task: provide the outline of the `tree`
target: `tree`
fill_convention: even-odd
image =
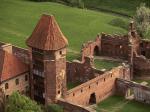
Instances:
[[[140,4],[142,5],[138,8],[137,9],[135,17],[134,15],[134,20],[136,24],[137,28],[138,31],[141,37],[145,38],[150,37],[150,9],[145,6],[145,4]]]
[[[27,97],[19,94],[18,92],[14,92],[11,96],[9,96],[8,100],[6,102],[6,112],[44,112],[40,109],[42,108],[38,105],[37,104],[37,103],[31,100]]]
[[[57,104],[49,104],[47,107],[47,111],[50,112],[63,112],[63,107]]]

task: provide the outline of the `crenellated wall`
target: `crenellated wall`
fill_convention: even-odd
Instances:
[[[100,75],[96,77],[76,87],[68,91],[67,92],[65,97],[65,101],[66,100],[75,104],[82,105],[88,105],[92,103],[100,102],[102,100],[103,100],[111,95],[113,95],[115,91],[115,82],[116,78],[130,79],[130,68],[128,67],[120,66],[115,68],[110,71],[106,72],[102,74],[98,74]],[[95,99],[95,102],[94,101]]]

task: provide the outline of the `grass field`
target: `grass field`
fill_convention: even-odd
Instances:
[[[136,12],[136,8],[140,6],[140,4],[145,3],[146,5],[146,6],[150,7],[150,1],[148,0],[80,0],[83,2],[81,3],[77,1],[79,0],[67,0],[71,3],[69,4],[74,6],[75,5],[79,6],[77,5],[81,6],[80,4],[84,3],[84,7],[89,9],[90,8],[98,10],[102,10],[104,11],[118,13],[122,15],[134,16],[135,12]],[[58,0],[61,1],[68,1],[66,0]],[[52,0],[55,1],[59,1],[57,0]]]
[[[148,0],[83,0],[85,1],[85,5],[88,7],[92,7],[104,9],[120,13],[125,14],[131,16],[133,16],[135,14],[136,8],[140,6],[141,3],[145,3],[149,8],[150,6],[150,1]]]
[[[129,101],[124,99],[123,97],[119,96],[112,96],[107,99],[98,104],[96,109],[97,111],[98,112],[149,112],[150,108],[150,106],[146,104],[141,103],[134,101]]]
[[[138,79],[133,80],[138,83],[147,82],[148,84],[149,87],[150,85],[150,80],[146,80],[142,79],[144,80]]]
[[[114,67],[116,67],[120,65],[120,64],[121,63],[112,61],[102,60],[96,59],[94,60],[95,66],[96,68],[100,69],[104,69],[109,70],[113,68]]]
[[[124,33],[128,32],[125,29],[109,24],[112,20],[117,19],[121,19],[127,22],[129,20],[126,18],[124,18],[117,16],[104,13],[91,11],[89,10],[84,10],[76,8],[74,8],[59,4],[55,3],[47,2],[38,3],[36,2],[32,2],[24,0],[1,0],[0,5],[0,41],[8,42],[17,45],[17,46],[26,47],[25,42],[25,40],[29,37],[38,21],[40,17],[43,13],[49,14],[53,14],[58,22],[63,32],[68,39],[69,41],[69,50],[72,51],[78,52],[79,52],[81,47],[82,43],[95,38],[98,32],[99,33],[103,32],[112,33]],[[72,52],[71,55],[74,56]],[[72,59],[72,57],[68,58]]]

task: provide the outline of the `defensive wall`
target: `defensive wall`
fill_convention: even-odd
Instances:
[[[150,104],[150,87],[148,86],[143,85],[132,81],[128,81],[123,79],[119,79],[119,77],[116,81],[116,86],[117,94],[125,96],[126,98],[132,96],[134,100],[141,102]]]
[[[130,68],[127,66],[120,66],[115,68],[110,71],[108,71],[102,74],[97,75],[96,77],[76,87],[68,91],[67,92],[65,96],[65,100],[66,100],[75,104],[82,105],[86,105],[93,104],[97,103],[114,94],[116,89],[115,86],[115,82],[116,78],[121,78],[130,80]]]

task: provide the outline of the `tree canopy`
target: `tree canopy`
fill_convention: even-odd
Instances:
[[[150,38],[150,9],[143,4],[141,4],[141,5],[138,9],[137,7],[136,16],[135,14],[134,19],[136,23],[137,29],[141,36],[141,37],[146,38]]]
[[[37,103],[31,100],[27,97],[19,94],[18,92],[14,92],[11,96],[10,95],[6,103],[6,112],[44,112],[40,109],[42,108],[38,105],[37,104]]]

